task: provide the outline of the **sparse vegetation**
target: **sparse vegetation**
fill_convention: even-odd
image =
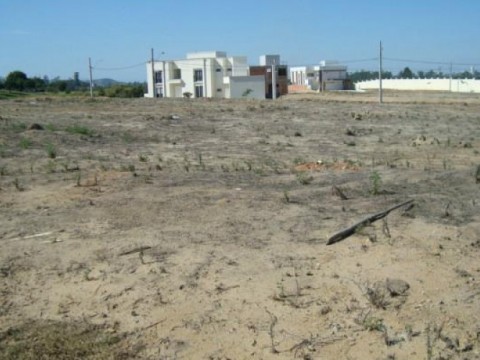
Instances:
[[[45,148],[48,156],[49,158],[54,159],[57,157],[57,150],[54,144],[50,143],[48,143]]]
[[[27,138],[22,138],[20,141],[20,147],[23,149],[28,149],[32,144],[31,140]]]
[[[117,99],[37,94],[0,102],[0,358],[174,359],[217,358],[290,358],[303,359],[365,356],[369,358],[474,358],[480,349],[477,339],[478,228],[474,225],[478,211],[479,158],[473,151],[479,149],[478,106],[480,99],[471,94],[410,94],[385,92],[385,106],[377,106],[377,93],[333,93],[288,95],[277,101],[201,99]],[[326,247],[329,237],[355,225],[349,238]],[[381,221],[371,221],[379,211],[401,204]],[[343,140],[356,140],[356,148],[347,147]],[[426,140],[413,147],[412,142],[424,134]],[[59,318],[69,323],[38,320]],[[428,141],[437,137],[442,140],[441,145]],[[44,127],[45,131],[31,127],[36,123]],[[56,156],[49,156],[48,143]],[[426,332],[423,323],[433,325]]]
[[[139,156],[138,157],[140,162],[148,162],[149,160],[149,159],[148,155],[144,154],[139,154]]]
[[[66,128],[67,133],[76,134],[88,136],[92,136],[94,135],[94,131],[86,126],[85,126],[77,124]]]
[[[97,359],[106,358],[117,358],[123,352],[119,346],[122,339],[121,336],[116,335],[99,326],[91,325],[84,323],[73,323],[49,321],[35,321],[25,324],[10,328],[0,334],[0,357],[4,359],[63,359],[65,360],[83,358],[93,358]],[[135,356],[135,352],[131,351],[129,356]]]
[[[378,171],[372,171],[369,178],[370,180],[370,193],[373,195],[378,195],[380,192],[382,181],[380,174],[379,175]]]
[[[304,171],[300,171],[296,173],[296,177],[298,182],[303,185],[307,185],[311,183],[314,179],[308,172]]]

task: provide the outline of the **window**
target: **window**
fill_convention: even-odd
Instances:
[[[231,72],[232,70],[232,68],[227,68],[227,72]]]
[[[221,92],[223,90],[221,88],[217,88],[217,92]]]
[[[174,69],[173,72],[173,79],[177,79],[175,80],[181,79],[181,69]]]
[[[162,71],[156,71],[155,74],[155,83],[163,83],[163,78],[162,74],[163,75]]]
[[[282,68],[278,68],[278,75],[281,76],[287,76],[287,69],[284,67],[280,67]]]
[[[194,81],[197,82],[203,81],[203,71],[200,69],[195,69],[194,72]]]
[[[200,98],[203,97],[203,86],[195,86],[195,96],[196,98]]]
[[[221,72],[221,68],[217,68],[216,71],[217,72]]]

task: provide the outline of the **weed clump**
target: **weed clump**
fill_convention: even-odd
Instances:
[[[49,158],[54,159],[57,157],[57,150],[54,144],[50,143],[49,142],[46,146],[46,151]]]
[[[78,125],[74,125],[67,128],[66,131],[71,134],[76,134],[88,136],[92,136],[94,135],[94,131],[91,129],[85,126],[80,125],[76,124]]]

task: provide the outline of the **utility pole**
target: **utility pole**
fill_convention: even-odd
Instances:
[[[155,72],[154,69],[154,50],[155,49],[151,48],[151,62],[152,80],[152,90],[153,98],[157,97],[156,96]]]
[[[276,90],[276,71],[275,60],[273,60],[272,65],[272,98],[274,101],[277,97]]]
[[[380,40],[379,59],[379,103],[382,104],[383,102],[383,95],[382,80],[382,76],[383,68],[382,64],[383,58],[382,60],[383,52],[382,43]]]
[[[91,59],[89,56],[89,71],[90,87],[90,97],[93,98],[93,83],[92,70]]]

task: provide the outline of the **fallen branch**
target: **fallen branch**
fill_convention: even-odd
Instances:
[[[343,200],[348,200],[348,198],[343,192],[341,189],[334,185],[333,185],[331,189],[331,194],[338,197]]]
[[[128,251],[125,251],[119,254],[119,256],[123,256],[132,254],[137,253],[143,253],[143,251],[151,249],[151,246],[141,246]]]
[[[352,235],[359,229],[385,217],[392,211],[408,204],[410,204],[414,201],[412,199],[399,204],[398,204],[378,213],[374,214],[355,224],[354,225],[340,231],[335,234],[328,239],[327,246],[343,240],[348,237]]]
[[[6,241],[10,241],[27,240],[29,239],[41,237],[48,236],[55,233],[56,232],[62,232],[65,230],[58,230],[56,231],[52,231],[41,233],[30,235],[25,236],[6,239]]]
[[[269,333],[271,340],[271,349],[272,353],[278,354],[279,352],[276,348],[274,338],[274,328],[278,321],[278,318],[272,313],[266,309],[265,308],[266,311],[269,315],[271,319],[271,321],[269,329]]]

